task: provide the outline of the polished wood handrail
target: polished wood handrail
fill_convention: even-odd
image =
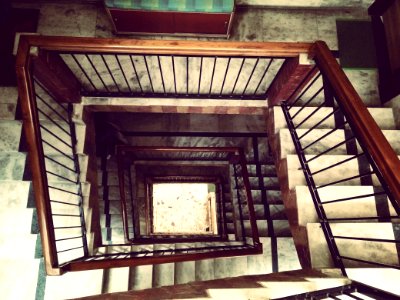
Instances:
[[[22,111],[24,125],[24,129],[29,151],[29,159],[32,175],[32,182],[34,189],[34,193],[37,212],[46,271],[48,275],[60,275],[60,271],[58,264],[54,231],[54,227],[51,215],[51,207],[48,189],[47,176],[44,168],[45,164],[37,110],[34,102],[35,100],[34,89],[30,71],[32,63],[30,56],[30,46],[27,40],[21,39],[18,51],[16,70],[18,85],[18,93]]]
[[[223,250],[217,250],[209,252],[205,252],[185,254],[162,255],[158,256],[151,256],[121,259],[111,259],[109,258],[101,260],[79,261],[74,261],[62,267],[62,272],[73,271],[78,271],[99,269],[103,269],[123,267],[129,267],[143,265],[168,263],[172,261],[176,262],[180,262],[222,257],[227,257],[249,255],[262,254],[262,244],[258,244],[251,248]]]
[[[315,60],[322,73],[326,76],[336,96],[336,98],[343,112],[356,135],[358,140],[363,144],[375,163],[396,201],[400,204],[400,162],[395,152],[389,143],[369,111],[330,51],[325,42],[321,41],[316,41],[312,49],[310,56]]]
[[[295,57],[302,53],[308,53],[313,43],[302,43],[294,42],[290,43],[282,42],[259,42],[199,41],[165,40],[145,40],[123,39],[92,38],[78,37],[37,36],[21,36],[22,39],[26,39],[30,45],[41,49],[65,52],[71,51],[85,53],[97,52],[106,53],[156,54],[165,55],[199,55],[222,56],[226,57],[231,56],[278,57]]]

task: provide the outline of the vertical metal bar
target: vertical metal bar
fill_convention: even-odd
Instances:
[[[139,87],[141,91],[141,93],[143,93],[143,89],[141,84],[140,81],[137,71],[135,64],[133,60],[132,55],[129,55],[133,69],[134,69],[134,71]]]
[[[244,63],[246,59],[244,58],[243,57],[240,68],[237,75],[234,85],[232,89],[231,94],[233,94],[237,84],[239,78],[243,67]]]
[[[189,58],[190,57],[186,56],[186,93],[188,96],[189,92]]]
[[[109,91],[109,90],[107,86],[99,73],[97,69],[88,55],[89,54],[85,54],[86,57],[89,62],[97,75],[100,80],[105,88],[108,93]]]
[[[175,94],[177,94],[176,79],[175,64],[175,60],[173,55],[171,56],[172,62],[173,72],[174,82],[174,86]]]
[[[77,64],[81,71],[85,76],[86,78],[89,82],[95,91],[99,91],[98,90],[86,72],[83,68],[82,66],[75,56],[75,54],[70,54],[74,60],[76,64]]]
[[[244,95],[249,84],[254,73],[257,66],[259,62],[260,57],[259,59],[258,57],[254,65],[250,75],[244,89],[242,93],[242,97]]]
[[[236,165],[233,165],[234,174],[237,196],[238,206],[240,217],[240,223],[242,231],[242,240],[245,241],[246,241],[246,237],[244,223],[242,209],[241,204],[241,200],[238,181],[238,176],[236,168]],[[233,207],[233,213],[234,211],[234,205]],[[234,220],[235,222],[237,221],[235,220]]]
[[[258,140],[257,136],[252,138],[252,143],[254,155],[254,161],[256,165],[256,174],[258,178],[259,186],[261,194],[261,197],[264,208],[264,214],[267,220],[267,227],[268,235],[271,239],[271,250],[272,268],[273,272],[278,272],[278,258],[277,243],[277,239],[274,230],[274,226],[267,197],[267,192],[265,188],[264,182],[264,178],[262,174],[261,163],[259,157],[258,144]]]
[[[153,93],[154,93],[154,89],[152,81],[150,74],[150,72],[148,66],[147,60],[145,55],[143,55],[144,60],[147,72],[147,73],[149,80],[152,92]]]
[[[162,68],[160,61],[160,57],[161,56],[157,55],[158,64],[161,77],[163,90],[164,94],[166,93],[164,81],[163,75]]]
[[[222,95],[223,90],[225,83],[229,67],[231,60],[231,56],[230,58],[229,56],[228,61],[225,72],[223,82],[221,87],[220,96]]]
[[[120,92],[120,89],[110,69],[105,59],[103,54],[100,54],[101,57],[103,62],[105,65],[108,72],[114,83],[117,88],[118,92]]]
[[[301,149],[302,148],[296,132],[294,129],[294,125],[292,120],[290,116],[289,110],[286,104],[282,104],[282,108],[296,151],[309,189],[320,223],[322,229],[329,249],[334,263],[335,267],[340,268],[343,275],[347,276],[344,264],[340,256],[338,248],[334,239],[333,234],[320,198],[319,193],[316,187],[313,177],[311,176],[311,172],[307,163],[304,153]]]
[[[124,78],[125,82],[126,83],[129,90],[129,92],[133,92],[132,91],[130,87],[124,71],[120,62],[119,57],[119,56],[115,54],[116,55],[114,55],[117,61],[119,67]]]
[[[199,74],[198,89],[198,95],[200,95],[200,91],[201,81],[202,73],[203,57],[201,57],[200,66]]]
[[[213,66],[211,79],[209,91],[209,97],[211,94],[213,82],[215,71],[216,64],[217,58],[218,57],[214,57],[214,61]]]
[[[254,95],[258,94],[257,93],[257,89],[258,90],[261,84],[264,79],[264,78],[270,67],[274,59],[272,58],[271,58],[266,68],[265,69],[263,74],[253,94]]]

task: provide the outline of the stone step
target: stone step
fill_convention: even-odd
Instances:
[[[288,155],[285,159],[281,160],[279,173],[281,178],[281,183],[283,191],[288,191],[299,185],[307,185],[303,173],[304,172],[300,169],[300,163],[297,155]],[[313,176],[315,182],[317,186],[319,185],[328,184],[335,181],[360,175],[359,167],[359,163],[356,158],[347,162]],[[324,156],[314,160],[308,164],[311,172],[317,171],[350,158],[354,156],[348,155],[324,155]],[[356,178],[340,183],[340,185],[361,185],[361,181],[360,178]],[[373,186],[379,186],[380,184],[376,176],[372,175],[371,177]],[[367,165],[363,173],[367,172],[371,169]],[[306,155],[307,160],[313,157],[312,155]],[[364,169],[364,162],[361,163]]]
[[[0,180],[0,197],[2,205],[1,204],[0,212],[5,211],[11,209],[23,209],[27,207],[29,194],[30,190],[31,182],[27,181],[9,180]]]
[[[2,299],[35,299],[38,279],[40,260],[38,259],[33,259],[34,255],[32,251],[30,259],[16,258],[18,259],[0,258],[1,271],[0,276],[0,287],[2,290]],[[24,284],[24,288],[21,288],[21,279]]]
[[[270,217],[275,220],[282,219],[286,219],[285,210],[284,205],[269,205]],[[260,204],[255,204],[254,206],[254,210],[256,218],[256,219],[261,220],[265,219],[266,217],[265,209],[264,205]],[[227,212],[226,215],[226,221],[231,222],[233,222],[234,219],[233,212]],[[242,214],[244,218],[248,218],[249,214],[248,210],[246,205],[246,207],[243,207]]]
[[[261,171],[261,175],[265,177],[268,176],[276,176],[276,170],[274,165],[272,164],[261,164],[260,167]],[[257,177],[257,168],[256,164],[247,164],[247,167],[248,175],[253,177]]]
[[[0,167],[1,171],[0,176],[0,180],[22,180],[23,178],[26,162],[26,153],[16,152],[6,153],[8,152],[0,152]]]
[[[58,123],[57,122],[58,126],[50,121],[44,120],[40,122],[42,127],[40,131],[42,136],[44,155],[55,154],[60,154],[59,150],[70,157],[72,154],[70,130],[69,125],[64,122]],[[75,149],[77,153],[83,153],[85,136],[86,126],[82,124],[75,124],[75,130],[76,134],[77,142]],[[56,148],[57,150],[46,144],[46,142]]]
[[[110,215],[121,215],[122,212],[121,207],[121,201],[119,200],[109,200],[108,203],[108,210],[109,211],[105,212],[105,202],[100,200],[99,203],[99,211],[102,213],[106,213]]]
[[[104,274],[102,290],[102,294],[106,293],[110,293],[123,292],[127,291],[129,286],[129,267],[123,267],[121,268],[116,268],[106,269],[104,270]]]
[[[214,259],[205,259],[203,260],[196,260],[195,263],[195,280],[198,281],[203,281],[210,280],[214,279]]]
[[[165,263],[163,264],[157,264],[153,265],[153,280],[152,287],[158,287],[165,286],[174,285],[174,272],[175,268],[174,263]],[[175,249],[175,245],[173,244],[154,244],[154,250],[158,250]]]
[[[123,227],[114,227],[110,228],[101,228],[102,233],[102,237],[103,243],[114,244],[125,244],[125,238],[124,231]],[[133,228],[129,228],[131,233],[133,232]]]
[[[328,115],[333,112],[333,107],[322,107],[299,127],[299,129],[308,129],[318,124],[317,129],[331,129],[335,128],[335,121],[334,114],[319,124],[318,123]],[[376,108],[368,108],[368,110],[378,125],[383,130],[395,130],[396,128],[395,120],[393,110],[392,108],[382,108],[378,107]],[[277,134],[282,129],[287,129],[287,124],[281,107],[275,106],[268,109],[268,125],[270,133]],[[298,126],[304,119],[313,113],[317,109],[314,107],[304,107],[293,120],[294,126]],[[294,107],[290,110],[290,114],[293,116],[302,108],[298,107]]]
[[[8,87],[2,86],[0,88],[0,119],[3,120],[13,120],[15,119],[15,115],[18,97],[18,91],[16,87],[6,86]]]
[[[352,257],[368,261],[393,265],[398,265],[399,261],[399,255],[395,243],[380,243],[368,241],[360,241],[345,239],[340,239],[336,238],[335,240],[341,256]],[[333,235],[338,236],[387,239],[392,240],[396,239],[394,231],[396,227],[394,224],[381,222],[382,223],[332,223],[330,224]],[[333,264],[323,232],[319,223],[308,223],[306,228],[307,232],[308,244],[312,267],[317,268],[332,267]],[[344,259],[345,267],[371,267],[371,265],[356,262]]]
[[[121,214],[108,214],[110,215],[101,214],[100,217],[100,226],[103,228],[108,227],[115,228],[119,227],[123,227],[122,216]],[[110,226],[107,226],[107,218],[109,223],[108,225]]]
[[[148,289],[153,287],[153,265],[143,265],[141,266],[132,267],[130,268],[129,277],[129,290],[139,290]]]
[[[223,278],[234,277],[245,275],[246,275],[247,267],[247,257],[245,256],[237,256],[239,257],[218,258],[214,259],[214,278],[217,279]]]
[[[112,185],[108,186],[108,199],[111,201],[120,200],[120,192],[119,185]],[[103,198],[104,187],[102,186],[100,186],[98,190],[98,194],[101,199]]]
[[[184,284],[190,282],[192,282],[196,280],[195,276],[196,272],[195,270],[196,266],[196,262],[194,259],[193,261],[181,262],[176,262],[174,265],[174,283],[175,285],[180,284]],[[176,250],[177,249],[183,248],[189,248],[193,246],[192,244],[188,243],[180,243],[175,245]]]
[[[289,224],[287,220],[273,220],[274,232],[275,235],[281,237],[290,237],[291,235]],[[268,228],[267,221],[265,220],[256,220],[258,231],[260,237],[268,237]],[[246,236],[251,236],[252,234],[250,223],[251,222],[246,220],[242,223],[244,223],[245,232]],[[227,225],[227,229],[228,233],[233,234],[235,233],[234,223],[228,223]],[[239,221],[237,221],[237,225],[240,229],[241,227]]]
[[[260,237],[260,242],[262,243],[263,247],[263,252],[262,254],[252,255],[247,256],[247,274],[245,275],[258,275],[272,273],[272,266],[271,243],[271,238],[269,237]]]
[[[106,184],[110,186],[118,186],[119,184],[118,174],[117,170],[107,170],[106,173],[107,180]],[[98,185],[100,186],[103,184],[102,179],[103,173],[104,172],[99,169],[97,172],[98,178]]]
[[[279,189],[279,181],[277,177],[276,176],[274,177],[263,177],[263,182],[264,188],[272,189],[277,190],[275,189]],[[256,190],[260,188],[259,182],[259,178],[257,177],[249,177],[250,187],[252,190]]]
[[[20,236],[24,236],[31,233],[32,220],[33,214],[33,209],[20,208],[18,206],[14,208],[10,207],[0,210],[0,232],[6,234],[11,234]]]
[[[381,216],[395,216],[396,213],[392,205],[385,195],[366,197],[322,205],[328,218],[355,218]],[[286,208],[289,211],[291,223],[295,225],[306,226],[307,223],[314,223],[318,222],[317,214],[314,208],[314,204],[307,186],[296,186],[285,203]],[[330,201],[350,197],[356,197],[364,195],[368,195],[382,191],[382,189],[371,186],[329,186],[319,191],[319,196],[322,202]]]
[[[305,154],[311,155],[320,153],[333,147],[346,139],[345,132],[344,130],[337,130],[327,137],[316,143],[304,150]],[[279,159],[284,159],[289,154],[296,154],[295,148],[289,131],[288,129],[281,129],[278,134],[277,150]],[[400,154],[400,131],[396,130],[382,130],[383,133],[396,153]],[[301,143],[302,147],[306,147],[317,139],[330,131],[330,129],[315,129],[309,134],[308,134],[301,139]],[[345,143],[330,151],[328,155],[344,155],[349,154]],[[307,132],[307,129],[298,129],[296,133],[300,136]],[[358,153],[363,152],[357,142],[357,149]]]
[[[69,272],[64,274],[60,276],[47,276],[46,279],[45,295],[44,299],[54,300],[59,299],[67,299],[83,297],[94,295],[101,294],[102,290],[103,269],[96,270],[73,272]]]
[[[34,256],[38,236],[35,234],[30,234],[30,231],[20,232],[16,233],[12,231],[1,230],[0,241],[0,258],[5,259],[19,260],[17,259],[25,260],[32,259]],[[18,226],[18,224],[10,224],[11,225]]]
[[[20,145],[22,125],[22,121],[14,120],[0,120],[0,136],[2,137],[0,140],[0,152],[18,152],[19,146]]]
[[[47,175],[48,182],[67,182],[70,180],[77,181],[77,174],[72,170],[75,170],[74,161],[71,159],[61,154],[53,154],[47,156],[50,158],[45,158],[46,169],[49,173]],[[87,172],[88,164],[88,156],[84,154],[78,154],[79,166],[81,172],[80,173],[79,180],[82,182],[86,181]],[[56,174],[58,175],[53,175],[52,173]]]
[[[362,69],[355,69],[345,68],[343,70],[357,92],[364,103],[368,107],[378,107],[382,106],[379,95],[378,82],[378,71],[376,68]]]

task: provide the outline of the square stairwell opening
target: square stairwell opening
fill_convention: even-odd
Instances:
[[[148,219],[150,223],[148,227],[149,234],[158,235],[214,235],[218,234],[217,218],[216,211],[216,183],[199,182],[157,181],[152,181],[148,185]]]

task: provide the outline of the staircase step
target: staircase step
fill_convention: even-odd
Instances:
[[[161,264],[157,264],[153,265],[153,281],[152,286],[155,287],[174,285],[174,270],[175,268],[174,263],[165,263]],[[155,244],[154,246],[154,250],[158,250],[175,249],[175,245],[173,244]]]
[[[143,265],[141,266],[131,267],[130,269],[129,280],[129,290],[139,290],[148,289],[153,287],[153,265]]]
[[[120,192],[119,185],[109,185],[108,188],[108,199],[111,201],[120,200]],[[102,187],[99,187],[98,192],[99,198],[103,198],[104,187],[100,186]]]
[[[69,125],[64,122],[58,123],[59,127],[50,121],[41,120],[40,124],[46,129],[41,128],[42,140],[57,148],[60,151],[69,156],[72,156],[71,140],[70,131]],[[75,129],[77,141],[77,145],[75,147],[76,153],[83,153],[85,137],[86,126],[82,124],[75,124]],[[61,153],[47,145],[43,142],[43,147],[45,155],[54,154],[59,154]],[[61,142],[60,139],[65,142],[66,143]],[[52,134],[48,133],[49,130]]]
[[[107,213],[111,215],[121,215],[122,211],[121,210],[121,201],[119,200],[110,200],[108,201],[109,209]],[[105,202],[103,201],[99,201],[99,209],[101,213],[105,213]]]
[[[298,185],[306,185],[306,183],[303,172],[300,168],[300,163],[297,155],[289,155],[284,159],[282,160],[279,167],[280,171],[282,190],[289,190]],[[330,183],[334,181],[360,175],[359,167],[359,163],[356,158],[352,160],[320,173],[313,176],[316,185],[321,185]],[[316,159],[308,164],[311,172],[314,172],[335,164],[349,158],[354,157],[351,155],[324,155],[323,158]],[[340,183],[342,185],[361,185],[360,177]],[[372,184],[375,186],[379,186],[380,184],[376,176],[372,174]],[[306,155],[307,160],[313,157],[312,155]]]
[[[51,174],[47,174],[48,182],[69,182],[65,178],[76,181],[76,173],[71,170],[75,170],[74,161],[68,158],[61,154],[53,154],[47,156],[50,158],[45,158],[46,168],[47,171],[51,172],[64,177],[64,178]],[[80,176],[80,181],[82,182],[86,181],[86,178],[88,166],[88,156],[84,154],[79,154],[78,156],[80,171],[81,171]]]
[[[129,267],[123,267],[121,268],[117,268],[105,269],[104,272],[104,277],[103,281],[102,294],[106,293],[110,293],[123,292],[127,291],[129,286]]]
[[[21,138],[22,122],[23,121],[13,120],[0,120],[0,136],[2,137],[0,140],[0,151],[3,152],[18,152],[19,147]]]
[[[184,284],[190,282],[192,282],[196,280],[195,275],[196,261],[192,260],[194,261],[181,262],[177,262],[175,263],[174,274],[174,283],[175,285],[180,284]],[[176,250],[177,249],[184,248],[188,248],[192,247],[192,244],[188,244],[180,243],[175,245]]]
[[[118,186],[119,184],[118,174],[117,170],[110,170],[105,172],[107,172],[107,180],[106,184],[110,186]],[[102,181],[103,172],[99,170],[97,171],[98,177],[98,185],[102,185],[103,184]]]
[[[0,153],[0,169],[1,171],[0,176],[0,180],[22,180],[24,173],[26,161],[26,153],[14,152],[8,153]]]
[[[15,118],[15,116],[17,104],[11,103],[0,103],[0,119],[3,120],[14,120]]]
[[[258,275],[272,273],[272,266],[271,243],[271,238],[267,237],[261,237],[260,240],[263,246],[263,253],[261,254],[255,255],[251,255],[247,256],[247,275]]]
[[[378,86],[378,71],[376,68],[364,69],[351,69],[345,68],[343,70],[357,92],[364,103],[368,107],[379,107],[382,105],[380,99],[378,91],[379,91]]]
[[[278,272],[282,272],[294,270],[299,270],[302,268],[300,264],[299,258],[297,252],[294,241],[292,237],[278,237],[277,240],[278,265]]]
[[[0,257],[3,259],[8,259],[17,260],[19,259],[24,260],[28,260],[33,258],[35,253],[37,238],[38,238],[36,234],[30,234],[29,231],[24,233],[20,233],[8,232],[2,229],[2,233],[0,236]]]
[[[383,130],[395,130],[396,128],[395,120],[393,110],[392,108],[378,108],[368,108],[368,110],[378,125]],[[282,129],[287,129],[287,124],[281,107],[275,106],[270,108],[269,107],[268,124],[270,133],[277,134]],[[302,124],[300,125],[299,129],[306,129],[312,127],[333,111],[333,107],[321,107],[318,111]],[[305,118],[312,114],[316,107],[304,107],[302,110],[293,120],[295,126],[299,125]],[[332,115],[316,127],[320,129],[333,129],[335,126],[334,116]],[[299,107],[294,107],[290,110],[291,116],[295,115],[301,108]]]
[[[11,208],[7,207],[7,209],[2,209],[0,212],[0,232],[7,234],[22,235],[26,235],[31,233],[32,220],[33,214],[33,209],[20,208],[20,207],[15,208]]]
[[[270,176],[276,176],[276,170],[274,165],[272,164],[261,164],[260,169],[261,167],[261,174],[263,177]],[[247,164],[247,168],[248,174],[249,176],[256,177],[258,177],[256,164]]]
[[[103,268],[98,270],[82,271],[76,272],[72,272],[66,273],[60,276],[46,276],[45,299],[51,300],[76,298],[89,296],[94,295],[101,294],[102,288],[103,272]]]
[[[333,147],[346,139],[345,132],[344,130],[337,130],[327,137],[316,143],[304,150],[306,155],[318,154]],[[278,134],[278,140],[277,150],[279,154],[278,157],[283,160],[288,154],[296,154],[295,148],[289,131],[288,129],[281,129]],[[394,130],[382,130],[383,133],[397,154],[400,154],[400,131]],[[312,133],[308,134],[301,139],[301,144],[303,148],[307,146],[317,139],[330,131],[330,129],[316,129],[312,131]],[[346,145],[345,143],[329,152],[329,155],[347,155],[348,153]],[[305,129],[298,129],[296,133],[300,136],[308,131]],[[361,147],[357,144],[358,153],[361,153]]]
[[[214,273],[214,259],[206,259],[202,260],[196,260],[195,263],[195,280],[198,281],[202,281],[211,280],[215,278]]]
[[[0,279],[0,286],[2,289],[2,299],[35,299],[36,292],[38,281],[40,259],[33,259],[34,255],[32,251],[30,259],[24,259],[20,258],[16,259],[1,258],[0,261],[1,268]],[[21,282],[24,282],[24,287],[21,289]]]
[[[366,217],[396,215],[394,208],[388,200],[386,196],[371,196],[328,204],[323,205],[327,218],[357,218]],[[292,224],[304,226],[308,223],[314,223],[318,222],[318,218],[314,206],[309,190],[307,186],[296,186],[294,190],[290,195],[285,205],[290,213]],[[322,202],[335,200],[343,198],[354,197],[372,194],[383,190],[370,186],[329,186],[319,191],[319,196]]]
[[[25,181],[10,180],[4,181],[6,180],[0,180],[0,197],[2,205],[0,211],[7,210],[15,208],[23,209],[27,207],[30,188],[31,182]]]
[[[399,254],[397,251],[396,244],[392,243],[379,243],[368,241],[360,241],[336,238],[335,240],[341,256],[353,257],[374,262],[388,264],[397,265],[399,261]],[[394,240],[395,238],[393,224],[381,222],[382,223],[330,223],[333,235],[338,236],[387,239]],[[319,223],[307,223],[307,230],[308,244],[311,260],[311,264],[313,268],[334,267],[323,232]],[[344,260],[346,267],[371,267],[371,265],[355,262],[348,260]]]
[[[285,237],[290,237],[291,235],[288,221],[286,220],[273,220],[274,232],[276,236]],[[256,221],[257,225],[260,238],[261,237],[268,237],[268,230],[267,221],[265,220],[258,220]],[[251,236],[252,232],[251,233],[250,221],[244,221],[245,232],[246,236]],[[234,226],[233,222],[226,225],[228,226],[227,227],[228,233],[232,233],[231,234],[235,233]],[[237,222],[237,226],[240,226],[239,222]]]
[[[240,256],[238,257],[218,258],[214,259],[214,278],[217,279],[224,278],[241,276],[246,274],[247,266],[247,257],[245,256]]]

